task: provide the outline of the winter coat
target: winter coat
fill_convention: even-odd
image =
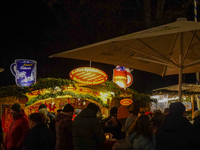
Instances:
[[[156,148],[156,144],[155,135],[152,136],[152,141],[146,136],[141,136],[143,135],[136,136],[136,132],[135,132],[128,138],[131,144],[132,142],[133,144],[132,150],[155,150]]]
[[[55,150],[73,150],[72,129],[72,118],[65,114],[66,113],[61,112],[60,114],[56,115],[55,119],[56,125],[55,123],[56,131],[56,143]]]
[[[26,150],[55,150],[55,134],[49,129],[48,129],[46,124],[44,123],[40,123],[36,125],[28,132],[28,133],[24,143],[24,146]]]
[[[127,135],[129,131],[129,127],[134,123],[137,117],[131,113],[130,113],[125,122],[124,130],[125,130],[126,135]]]
[[[22,147],[23,142],[27,133],[28,133],[29,129],[29,120],[27,116],[24,112],[25,111],[21,110],[21,113],[13,118],[13,119],[9,125],[8,130],[6,134],[5,141],[4,140],[4,145],[5,149],[10,150],[16,148],[17,148],[21,149]]]
[[[135,116],[131,113],[130,113],[125,122],[124,130],[125,130],[126,135],[125,139],[118,140],[115,144],[114,142],[114,145],[115,149],[120,150],[127,150],[132,149],[132,143],[129,142],[128,137],[129,127],[133,124],[137,117]]]
[[[196,131],[195,133],[195,129],[191,123],[184,117],[180,115],[176,114],[170,114],[164,119],[163,123],[157,132],[157,146],[158,150],[192,150],[196,149],[197,144],[199,139],[197,133]]]
[[[96,150],[99,144],[105,141],[105,136],[101,128],[100,123],[96,117],[96,113],[92,110],[87,108],[83,110],[75,117],[73,124],[73,130],[72,135],[73,133],[73,139],[74,149],[77,150]]]

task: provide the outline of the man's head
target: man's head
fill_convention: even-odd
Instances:
[[[12,116],[16,116],[16,115],[20,114],[21,110],[21,105],[18,103],[14,103],[11,107],[11,112]]]
[[[98,107],[97,105],[93,103],[89,103],[87,106],[87,108],[93,110],[96,114],[99,110],[100,111],[99,105]]]
[[[30,128],[32,128],[39,123],[44,123],[45,122],[45,118],[43,114],[39,113],[32,113],[29,117],[30,124]]]
[[[66,114],[71,117],[73,116],[74,111],[74,107],[70,104],[66,104],[63,109],[62,112]]]
[[[38,109],[46,108],[47,110],[47,108],[46,104],[41,104]]]
[[[61,111],[62,113],[62,109],[58,109],[57,112],[58,115]]]
[[[186,109],[184,105],[180,102],[174,102],[176,103],[171,103],[169,107],[169,114],[173,114],[184,115],[185,113],[185,109]]]

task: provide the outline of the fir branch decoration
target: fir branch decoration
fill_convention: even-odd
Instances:
[[[44,88],[49,88],[53,89],[57,86],[61,88],[63,87],[61,86],[69,85],[73,85],[75,88],[75,81],[73,80],[64,79],[58,78],[54,79],[56,78],[41,78],[37,80],[37,83],[33,84],[31,87],[33,91],[35,90],[46,89]]]
[[[54,94],[53,93],[49,93],[42,95],[38,95],[37,97],[33,98],[29,101],[27,102],[25,106],[28,106],[34,103],[39,100],[50,98],[55,98],[59,96],[63,96],[68,95],[72,96],[74,98],[90,99],[91,99],[99,103],[103,106],[109,108],[109,105],[104,103],[103,104],[103,100],[97,97],[92,96],[88,94],[84,95],[80,94],[76,94],[72,92],[64,91],[62,91]]]
[[[111,91],[115,93],[115,97],[120,97],[118,96],[122,93],[120,87],[115,83],[111,81],[106,80],[108,81],[104,82],[106,85],[106,89],[109,91]]]
[[[8,97],[13,96],[14,99],[24,98],[26,97],[26,93],[31,93],[31,89],[30,91],[29,87],[20,87],[16,85],[10,85],[6,86],[0,87],[0,97]]]
[[[151,99],[149,95],[142,93],[140,93],[133,89],[127,88],[127,91],[131,94],[132,94],[131,100],[132,98],[133,100],[138,102],[141,103],[145,104],[146,103],[152,102],[157,103],[157,99]]]

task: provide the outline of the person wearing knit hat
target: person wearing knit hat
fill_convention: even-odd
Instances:
[[[14,103],[11,107],[11,109],[19,113],[21,112],[21,105],[18,103]]]
[[[17,149],[22,149],[23,142],[27,133],[29,130],[29,120],[27,115],[25,114],[23,109],[21,109],[21,105],[18,103],[16,103],[11,106],[11,111],[10,111],[12,115],[13,119],[14,120],[10,121],[6,135],[6,137],[4,139],[4,147],[6,150]]]
[[[100,111],[99,105],[98,107],[97,105],[93,103],[89,103],[87,106],[87,108],[93,110],[96,114],[99,110]]]
[[[56,140],[56,144],[55,149],[58,150],[62,150],[60,149],[67,150],[73,150],[73,146],[72,129],[72,119],[74,112],[74,107],[70,104],[66,104],[61,112],[55,116],[55,128]]]

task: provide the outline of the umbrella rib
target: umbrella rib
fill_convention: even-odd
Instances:
[[[159,60],[154,62],[156,62],[166,64],[170,66],[170,65],[174,67],[174,66],[177,67],[177,65],[173,63],[171,64],[164,60],[154,56],[147,54],[143,52],[140,52],[140,51],[133,48],[125,45],[118,42],[113,42],[116,43],[130,49],[136,52],[137,53],[148,56],[149,57]],[[132,54],[130,57],[132,56],[132,58],[138,58],[138,59],[143,57],[134,57]],[[149,61],[150,61],[150,59],[146,59]],[[119,63],[118,61],[117,65]],[[159,62],[160,61],[162,62]]]
[[[174,45],[176,40],[178,36],[178,34],[176,33],[173,40],[170,50],[168,55],[168,59],[167,59],[168,61],[170,57],[174,63],[178,66],[178,65],[174,58],[171,56]],[[164,67],[163,71],[162,76],[164,76],[166,72],[167,66],[164,66]]]
[[[191,63],[184,66],[184,68],[188,67],[192,65],[194,65],[200,63],[200,60],[196,60],[198,61],[195,61]]]
[[[153,60],[143,58],[139,57],[136,57],[132,56],[132,58],[138,59],[146,61],[155,63],[169,66],[174,67],[178,67],[172,64],[161,62]]]
[[[153,48],[139,39],[135,39],[137,40],[152,50],[167,60],[168,60],[172,63],[177,66],[174,62],[168,59],[163,55]]]
[[[189,43],[186,51],[182,61],[181,64],[183,64],[188,53],[190,47],[195,35],[196,31],[196,29],[193,33],[193,34]]]

